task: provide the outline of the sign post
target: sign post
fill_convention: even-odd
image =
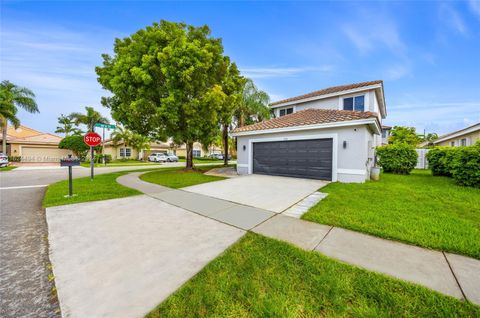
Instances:
[[[105,133],[105,129],[106,127],[109,131],[111,129],[115,129],[116,126],[114,125],[106,124],[102,123],[98,123],[94,125],[96,126],[94,127],[98,127],[103,129],[102,149],[102,162],[105,166],[106,164],[106,163],[104,151]]]
[[[93,180],[94,176],[94,147],[100,144],[101,140],[102,140],[100,136],[96,133],[92,131],[84,135],[84,141],[89,147],[90,145],[91,155],[90,167],[91,169],[91,180]]]
[[[72,155],[68,155],[68,158],[61,159],[60,162],[60,166],[68,166],[69,174],[69,192],[68,196],[70,197],[73,195],[73,191],[72,172],[72,167],[75,166],[79,166],[80,164],[80,160],[77,158],[72,158]]]

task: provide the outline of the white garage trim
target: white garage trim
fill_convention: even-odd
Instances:
[[[358,169],[343,169],[339,168],[338,170],[337,168],[337,172],[341,174],[361,175],[365,175],[366,174],[366,170]]]
[[[247,165],[242,165],[248,167],[248,174],[253,174],[253,143],[267,142],[280,141],[308,140],[319,139],[332,139],[332,180],[333,182],[337,181],[337,164],[338,142],[338,136],[337,132],[332,134],[321,134],[301,136],[270,137],[251,139],[248,142],[248,152],[249,156]],[[237,165],[241,167],[243,166]]]
[[[247,164],[237,164],[237,167],[246,168],[248,168],[249,165]]]

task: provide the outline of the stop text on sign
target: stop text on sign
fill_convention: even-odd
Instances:
[[[100,144],[101,142],[101,138],[97,133],[93,132],[90,132],[85,135],[84,136],[84,142],[89,146],[94,147]]]

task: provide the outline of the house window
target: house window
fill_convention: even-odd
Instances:
[[[449,144],[453,147],[455,146],[455,142],[453,141]]]
[[[382,138],[386,138],[387,136],[387,131],[386,130],[382,130]]]
[[[364,95],[360,95],[360,96],[351,97],[343,99],[343,109],[353,111],[353,110],[363,112],[364,110]]]
[[[467,140],[468,139],[464,138],[462,139],[461,140],[461,146],[466,146],[467,144]]]
[[[131,148],[120,148],[120,157],[130,157],[131,155]]]
[[[193,150],[193,157],[201,157],[201,150]]]
[[[288,108],[280,109],[279,114],[280,117],[283,116],[293,113],[293,107]]]

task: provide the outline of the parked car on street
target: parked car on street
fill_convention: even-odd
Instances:
[[[8,156],[3,153],[0,153],[0,167],[5,167],[9,165]]]
[[[224,154],[222,153],[213,153],[208,156],[209,157],[213,159],[222,160],[224,160]],[[231,160],[231,156],[229,153],[228,158],[228,160]]]
[[[168,158],[166,154],[164,153],[152,153],[152,154],[148,156],[148,161],[155,162],[167,162],[168,160]],[[178,158],[177,159],[178,161]]]
[[[172,154],[168,154],[166,155],[167,159],[167,162],[178,162],[179,160],[179,159],[176,155]]]

